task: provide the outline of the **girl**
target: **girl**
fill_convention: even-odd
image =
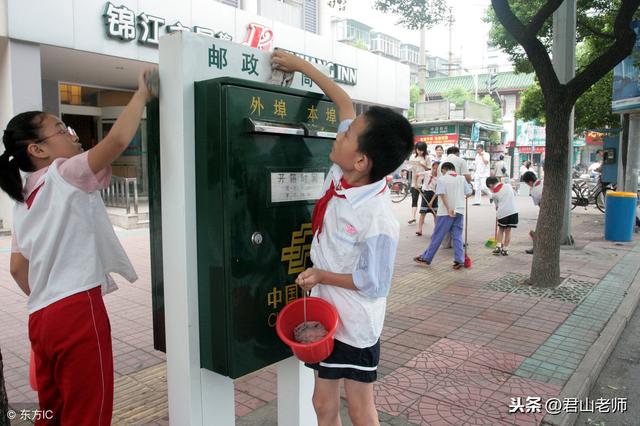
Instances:
[[[0,188],[15,200],[13,234],[10,272],[23,292],[28,295],[29,336],[35,357],[36,377],[40,410],[53,417],[42,422],[69,425],[110,425],[113,405],[113,362],[109,321],[101,295],[115,289],[115,284],[108,274],[115,271],[132,283],[138,278],[113,230],[98,190],[110,184],[111,163],[121,155],[136,133],[147,101],[150,95],[144,82],[145,72],[138,77],[139,88],[107,136],[87,152],[83,152],[76,133],[56,117],[39,111],[20,113],[9,122],[3,136],[5,151],[0,157]],[[20,171],[30,173],[23,188]]]
[[[420,189],[425,171],[429,170],[430,166],[430,159],[427,155],[427,146],[425,142],[418,142],[415,146],[414,152],[409,159],[410,166],[412,167],[412,173],[410,190],[412,197],[412,210],[411,217],[408,223],[412,224],[416,222],[416,215]]]
[[[431,173],[429,177],[425,177],[421,190],[422,189],[420,214],[418,222],[418,229],[416,232],[416,236],[422,236],[423,227],[426,214],[431,213],[434,218],[434,225],[435,227],[436,214],[438,203],[438,198],[435,193],[435,190],[438,177],[438,168],[440,163],[436,161],[432,163]]]

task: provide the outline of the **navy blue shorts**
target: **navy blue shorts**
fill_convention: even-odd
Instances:
[[[336,340],[334,342],[334,349],[330,356],[320,363],[310,364],[304,364],[308,367],[318,371],[318,377],[323,379],[336,380],[343,378],[365,383],[369,383],[374,382],[377,378],[377,367],[379,362],[380,352],[380,340],[372,346],[367,348],[357,348]]]
[[[518,222],[518,213],[515,213],[500,219],[498,219],[498,226],[502,228],[517,228]]]

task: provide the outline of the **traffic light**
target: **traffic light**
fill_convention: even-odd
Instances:
[[[497,73],[493,72],[492,72],[487,75],[486,83],[488,92],[491,93],[495,92],[497,89]]]

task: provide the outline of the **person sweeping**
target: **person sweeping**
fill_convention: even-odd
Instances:
[[[439,178],[436,187],[436,193],[439,197],[436,224],[429,246],[424,253],[412,259],[417,263],[426,266],[430,265],[445,236],[451,235],[454,251],[454,258],[453,269],[461,269],[464,265],[464,246],[462,236],[464,222],[465,204],[466,197],[472,193],[472,189],[463,176],[458,175],[455,171],[455,166],[450,162],[446,162],[441,165],[442,174]]]
[[[518,211],[516,205],[515,194],[511,186],[501,183],[497,177],[491,176],[486,179],[486,186],[492,191],[494,204],[496,208],[497,222],[498,227],[496,241],[496,247],[492,253],[495,255],[507,256],[511,235],[511,229],[516,228],[518,223]]]

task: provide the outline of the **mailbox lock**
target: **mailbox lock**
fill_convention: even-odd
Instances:
[[[253,245],[257,246],[262,244],[263,240],[263,235],[259,232],[254,232],[251,237],[251,241]]]

